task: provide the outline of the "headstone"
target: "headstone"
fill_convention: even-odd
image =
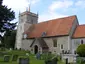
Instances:
[[[58,60],[57,57],[52,58],[54,59],[49,59],[45,61],[45,64],[57,64]]]
[[[18,55],[13,55],[12,60],[13,61],[17,61],[18,57]]]
[[[0,43],[1,45],[1,40]]]
[[[83,59],[83,60],[85,64],[85,56]]]
[[[85,58],[83,56],[81,59],[81,64],[85,63]]]
[[[46,62],[45,60],[45,64],[52,64],[52,61],[51,60],[47,60]]]
[[[29,64],[29,59],[27,58],[19,58],[19,64]]]
[[[40,59],[41,57],[40,53],[37,53],[36,56],[37,59]]]
[[[75,56],[73,60],[74,62],[75,63],[76,63],[76,59],[77,60]]]
[[[10,48],[10,52],[12,49],[13,48]]]
[[[52,60],[52,64],[57,64],[58,60],[57,57],[54,57]]]
[[[68,64],[68,58],[66,58],[66,64]]]
[[[62,54],[60,54],[60,60],[62,60]]]
[[[10,58],[10,56],[9,55],[5,55],[4,58],[4,62],[9,62]]]
[[[26,53],[27,56],[29,56],[29,53]]]

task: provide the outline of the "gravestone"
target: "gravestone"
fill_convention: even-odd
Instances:
[[[27,56],[29,56],[29,53],[26,53]]]
[[[85,58],[84,56],[83,61],[85,64]]]
[[[45,60],[45,64],[52,64],[52,61],[51,60],[47,60],[46,62]]]
[[[10,56],[8,55],[4,55],[4,62],[9,62],[10,58]]]
[[[66,58],[66,64],[68,64],[68,58]]]
[[[52,60],[52,64],[57,64],[58,60],[57,57],[54,57]]]
[[[41,57],[40,53],[37,53],[36,56],[37,59],[41,59]]]
[[[52,58],[54,59],[49,60],[49,59],[45,61],[45,64],[57,64],[58,60],[57,57]]]
[[[85,57],[81,57],[81,64],[85,63]]]
[[[19,58],[19,64],[29,64],[29,59],[27,58]]]
[[[13,61],[17,61],[18,57],[18,55],[13,55],[12,60]]]
[[[13,48],[8,49],[11,51],[12,49]]]
[[[60,52],[60,60],[62,60],[62,54]]]

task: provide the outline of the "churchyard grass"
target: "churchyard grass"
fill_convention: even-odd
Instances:
[[[43,59],[39,60],[35,58],[35,55],[31,54],[30,55],[29,51],[27,51],[21,50],[23,51],[19,50],[9,50],[11,51],[8,50],[4,51],[0,51],[1,52],[5,54],[0,55],[0,64],[19,64],[18,61],[12,61],[11,58],[9,62],[4,62],[4,55],[12,55],[10,56],[14,55],[18,55],[20,56],[18,57],[23,56],[25,57],[27,52],[28,53],[29,53],[29,56],[30,62],[28,63],[33,64],[45,64]],[[58,64],[65,64],[63,62],[59,61]]]

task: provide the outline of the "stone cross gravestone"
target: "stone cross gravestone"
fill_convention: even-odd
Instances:
[[[29,64],[29,59],[27,58],[19,58],[19,64]]]

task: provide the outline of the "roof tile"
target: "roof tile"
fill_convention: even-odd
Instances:
[[[81,25],[77,26],[77,27],[74,34],[73,33],[73,38],[81,38],[85,37],[85,25]]]
[[[55,36],[66,35],[68,35],[72,26],[72,24],[74,21],[76,17],[77,16],[68,16],[70,17],[66,17],[57,19],[51,20],[44,22],[43,22],[36,24],[33,25],[34,28],[29,32],[27,31],[26,33],[28,34],[28,38],[31,38],[42,37],[42,33],[45,32],[46,32],[46,36],[43,37]]]

